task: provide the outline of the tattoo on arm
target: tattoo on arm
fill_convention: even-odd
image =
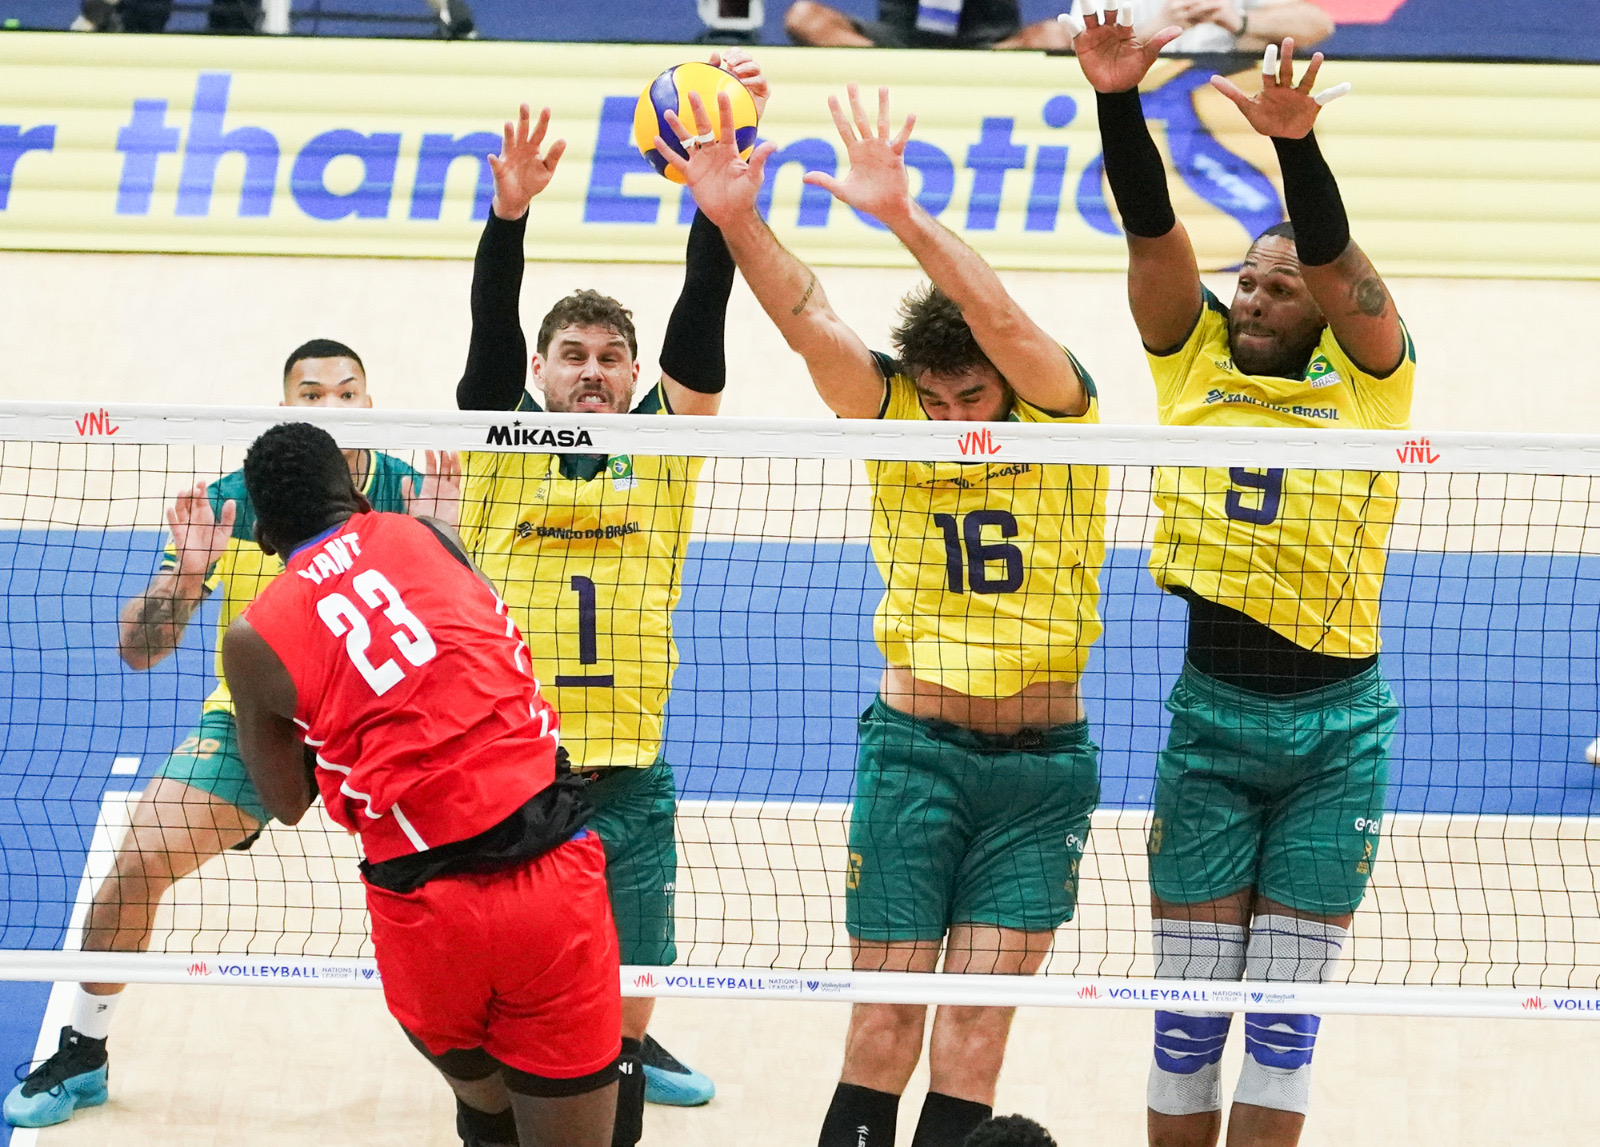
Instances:
[[[1351,287],[1350,296],[1357,310],[1363,315],[1373,318],[1382,316],[1388,309],[1389,297],[1383,283],[1376,275],[1362,279]]]
[[[806,287],[798,302],[791,309],[791,314],[797,316],[801,314],[812,295],[817,284],[816,276],[812,274]]]
[[[187,625],[205,595],[204,587],[196,594],[181,593],[182,581],[175,573],[159,576],[125,613],[121,634],[121,649],[125,660],[151,665],[177,648]]]

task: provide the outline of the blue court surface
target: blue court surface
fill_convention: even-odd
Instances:
[[[150,577],[165,537],[152,531],[0,533],[0,692],[6,712],[0,752],[0,947],[59,948],[104,790],[137,788],[192,724],[199,700],[209,688],[214,611],[196,619],[180,652],[147,674],[126,671],[115,654],[117,610]],[[1583,749],[1596,733],[1600,558],[1509,553],[1399,553],[1390,555],[1385,597],[1385,668],[1404,709],[1392,778],[1390,808],[1433,813],[1589,816],[1595,811],[1600,772],[1583,761]],[[848,800],[851,790],[856,716],[870,699],[882,664],[870,632],[881,583],[864,545],[710,542],[692,548],[676,623],[682,661],[672,695],[668,750],[684,797],[758,801]],[[1151,802],[1155,753],[1165,734],[1164,696],[1180,666],[1185,608],[1153,587],[1139,550],[1112,550],[1101,582],[1106,631],[1084,682],[1101,759],[1105,807],[1144,808]],[[0,986],[0,1067],[30,1052],[44,998],[39,988]],[[139,757],[139,777],[110,776],[112,760]]]

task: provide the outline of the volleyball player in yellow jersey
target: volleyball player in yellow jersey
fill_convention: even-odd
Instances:
[[[679,594],[701,460],[683,457],[481,452],[466,455],[461,532],[473,559],[499,588],[529,645],[534,671],[562,719],[561,737],[575,770],[590,779],[591,822],[603,843],[623,964],[664,965],[674,962],[675,790],[671,765],[662,756],[664,712],[676,658],[670,616]],[[496,195],[476,254],[472,292],[472,341],[456,400],[462,409],[507,410],[506,431],[516,430],[515,410],[591,414],[715,414],[725,381],[724,320],[735,269],[719,231],[701,214],[690,226],[684,284],[661,344],[661,379],[636,400],[638,346],[630,312],[615,300],[588,289],[559,300],[540,323],[532,359],[533,390],[525,388],[530,362],[518,312],[527,212],[554,175],[565,141],[544,145],[549,109],[532,125],[526,105],[516,126],[506,125],[502,154],[492,160]],[[623,1147],[639,1139],[644,1101],[696,1106],[713,1097],[712,1081],[681,1064],[646,1034],[654,1000],[624,999],[623,1051],[615,1145]],[[739,77],[762,107],[768,90],[757,64],[738,48],[711,57]]]
[[[269,820],[238,752],[232,696],[222,675],[219,641],[216,686],[202,704],[197,726],[161,765],[132,809],[130,828],[91,904],[80,944],[86,951],[143,951],[149,946],[155,912],[170,885],[228,848],[248,848]],[[280,560],[264,556],[252,537],[255,520],[240,470],[181,493],[168,511],[171,536],[159,569],[147,587],[127,603],[120,618],[119,653],[132,670],[147,670],[174,652],[203,600],[221,593],[220,633],[284,567]],[[108,1030],[123,984],[86,984],[80,988],[57,1052],[5,1098],[5,1118],[19,1126],[44,1126],[69,1119],[76,1107],[104,1102]],[[353,349],[332,340],[315,339],[294,350],[284,366],[282,406],[366,408],[372,405],[363,365]],[[429,513],[438,513],[436,479],[419,489],[420,477],[408,464],[377,451],[346,451],[346,458],[359,489],[376,508],[402,513],[420,493]]]
[[[888,664],[878,697],[862,718],[845,896],[854,968],[866,970],[935,971],[978,973],[1028,974],[1039,969],[1057,928],[1075,908],[1077,869],[1098,795],[1097,748],[1090,739],[1077,684],[1090,646],[1099,635],[1098,576],[1103,556],[1103,473],[1093,466],[986,463],[872,463],[873,550],[888,588],[875,623]],[[852,84],[849,116],[829,101],[851,163],[845,178],[805,177],[893,230],[934,282],[904,299],[895,360],[873,352],[832,310],[812,271],[779,244],[754,207],[769,143],[744,164],[728,140],[702,146],[680,167],[703,211],[717,223],[757,299],[807,365],[821,397],[843,418],[1096,421],[1093,385],[1069,353],[1022,312],[984,261],[912,200],[902,156],[912,121],[891,139],[886,89],[873,130]],[[842,1076],[818,1139],[822,1147],[889,1147],[894,1141],[899,1099],[921,1055],[925,1007],[860,1003],[853,1008]],[[919,1147],[956,1147],[990,1112],[1011,1018],[1010,1008],[939,1007],[930,1041],[930,1087],[913,1141]],[[696,109],[700,137],[713,139],[704,107]],[[720,123],[732,124],[723,96]]]
[[[1335,962],[1371,873],[1384,806],[1390,743],[1399,712],[1377,664],[1379,601],[1387,536],[1395,510],[1395,476],[1368,472],[1169,468],[1158,471],[1154,494],[1162,514],[1151,561],[1157,584],[1189,602],[1186,665],[1168,700],[1172,729],[1159,762],[1149,850],[1158,977],[1319,982]],[[1415,360],[1409,338],[1382,281],[1350,234],[1339,191],[1311,132],[1321,105],[1341,91],[1311,95],[1319,53],[1297,87],[1292,81],[1292,41],[1268,48],[1261,93],[1249,98],[1224,78],[1212,80],[1278,152],[1290,222],[1259,236],[1244,258],[1232,304],[1226,307],[1203,287],[1191,243],[1169,204],[1162,161],[1144,121],[1137,86],[1176,27],[1140,43],[1114,12],[1089,12],[1074,50],[1097,95],[1106,173],[1128,232],[1130,305],[1155,377],[1161,420],[1172,425],[1398,429],[1408,422]],[[1221,1129],[1220,1061],[1230,1025],[1228,1014],[1158,1012],[1147,1102],[1151,1144],[1210,1147]],[[1307,1109],[1317,1016],[1252,1013],[1245,1018],[1245,1057],[1228,1124],[1229,1145],[1297,1143]]]

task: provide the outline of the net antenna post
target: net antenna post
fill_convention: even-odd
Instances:
[[[288,35],[291,31],[291,0],[263,0],[263,19],[261,30],[264,34],[277,35]]]
[[[706,26],[705,41],[715,43],[756,43],[765,20],[763,0],[697,0],[699,17]]]

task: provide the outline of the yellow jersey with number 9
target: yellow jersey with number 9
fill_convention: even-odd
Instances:
[[[1101,633],[1098,575],[1104,558],[1105,472],[1093,465],[1017,463],[993,458],[979,462],[867,462],[873,509],[872,549],[887,590],[875,618],[875,637],[889,665],[907,669],[915,677],[973,697],[1004,698],[1042,681],[1076,681],[1082,675],[1091,646]],[[878,356],[887,387],[883,419],[927,419],[913,382],[890,358]],[[1010,418],[1022,422],[1098,422],[1097,397],[1087,374],[1078,367],[1089,393],[1088,411],[1079,416],[1052,415],[1017,398]]]
[[[619,456],[602,459],[552,454],[471,452],[466,454],[460,532],[472,558],[500,591],[528,647],[534,673],[561,718],[561,739],[576,768],[649,767],[660,756],[666,703],[677,658],[670,617],[680,595],[682,568],[694,511],[695,482],[703,460],[681,457]],[[635,408],[633,413],[666,413],[658,385]],[[520,410],[538,410],[526,393]]]
[[[1150,565],[1158,586],[1182,586],[1213,602],[1246,614],[1304,649],[1333,656],[1362,657],[1377,653],[1379,609],[1387,537],[1397,509],[1397,475],[1391,472],[1278,469],[1162,467],[1154,472],[1153,497],[1160,511]],[[1415,367],[1414,349],[1407,333],[1402,363],[1384,378],[1357,367],[1327,328],[1301,379],[1245,375],[1232,364],[1226,306],[1205,290],[1201,316],[1186,342],[1171,355],[1147,355],[1155,380],[1162,425],[1403,429],[1408,424]]]

